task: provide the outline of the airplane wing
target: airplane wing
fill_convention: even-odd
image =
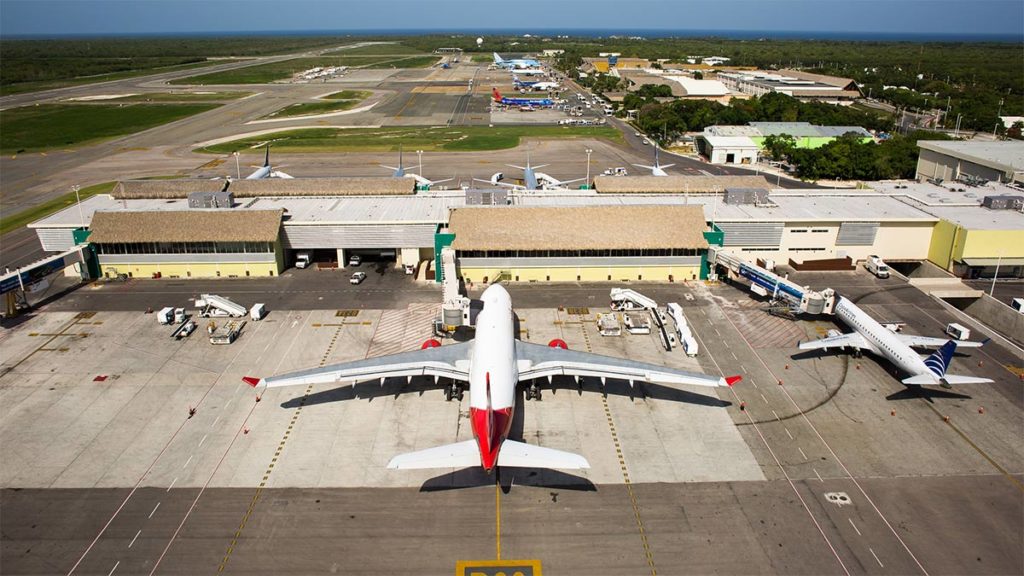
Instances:
[[[899,334],[895,335],[905,344],[912,347],[941,347],[951,339],[947,338],[937,338],[913,335]],[[984,342],[962,341],[956,340],[956,348],[974,348],[983,346]]]
[[[463,381],[468,381],[469,356],[471,351],[471,341],[447,346],[436,347],[342,363],[294,372],[261,379],[246,377],[242,379],[252,386],[264,385],[269,388],[276,387],[341,382],[356,382],[394,377],[429,376],[451,378]]]
[[[714,387],[721,386],[730,386],[740,380],[739,376],[724,378],[672,369],[659,365],[548,346],[529,343],[518,340],[515,342],[519,371],[519,379],[524,380],[561,375],[599,377],[603,382],[606,378],[667,384],[685,384]]]
[[[798,347],[802,350],[806,350],[836,348],[853,348],[870,350],[871,348],[867,341],[857,331],[836,336],[809,341],[799,343]]]

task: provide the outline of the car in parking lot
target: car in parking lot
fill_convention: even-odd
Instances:
[[[361,262],[361,258],[358,254],[354,254],[350,256],[348,263],[349,266],[356,266],[356,267],[360,266]]]
[[[359,284],[366,279],[367,276],[365,272],[357,272],[352,275],[350,279],[350,283],[355,285]]]

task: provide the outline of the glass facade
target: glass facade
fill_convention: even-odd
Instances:
[[[95,244],[99,254],[228,254],[251,253],[274,253],[274,242],[143,242],[141,243],[113,243]]]

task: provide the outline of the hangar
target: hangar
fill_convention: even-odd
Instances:
[[[962,181],[970,183],[995,182],[1024,184],[1024,142],[1016,141],[989,142],[957,141],[932,141],[920,140],[918,144],[920,151],[915,177],[920,180],[945,181]]]

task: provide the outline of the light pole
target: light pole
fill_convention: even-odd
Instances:
[[[81,206],[79,192],[80,186],[76,184],[72,187],[76,197],[76,202],[80,216],[81,227],[84,228],[85,226],[84,214]]]
[[[416,152],[418,156],[418,172],[420,176],[423,176],[422,165],[422,158],[423,150],[419,149],[420,150],[416,150]]]
[[[954,138],[958,137],[959,133],[960,126],[962,118],[962,114],[958,114],[955,126],[954,137]]]
[[[995,287],[1001,262],[1002,250],[1000,250],[997,259],[997,263],[994,274],[991,287],[989,293],[990,297],[993,297]]]
[[[997,114],[997,122],[993,130],[993,138],[996,138],[998,126],[1002,123],[1001,116],[1001,108],[1004,103],[1004,99],[1000,98],[999,107]]]
[[[588,148],[585,151],[587,155],[587,163],[586,182],[588,191],[591,187],[590,179],[591,159],[591,155],[593,150]]]
[[[233,155],[236,161],[236,170],[237,178],[241,180],[240,171],[239,156],[239,152],[235,151]]]

